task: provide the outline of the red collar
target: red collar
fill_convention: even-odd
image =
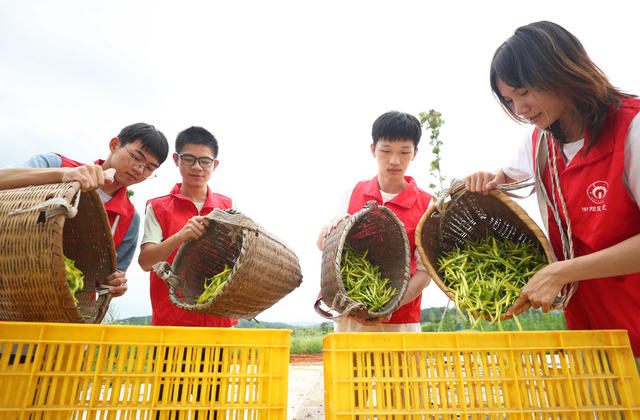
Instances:
[[[111,211],[122,215],[123,216],[128,216],[134,211],[134,207],[129,199],[127,195],[127,188],[122,186],[116,193],[105,205],[105,208]]]
[[[181,189],[182,183],[177,183],[170,192],[170,194],[177,198],[182,200],[186,200],[192,203],[192,200],[185,196],[181,193]],[[213,207],[213,194],[208,185],[207,186],[207,197],[204,204],[202,208]]]
[[[134,207],[129,199],[126,194],[127,188],[123,186],[119,189],[116,192],[109,201],[105,204],[105,208],[110,211],[121,215],[125,217],[131,215],[134,211]],[[94,162],[94,164],[101,165],[105,160],[99,159]]]
[[[407,187],[391,200],[386,203],[392,203],[401,207],[407,208],[411,208],[416,201],[418,189],[417,184],[413,178],[409,176],[404,176],[404,180],[408,183]],[[382,199],[378,182],[378,175],[366,182],[365,187],[362,192],[363,194],[381,202],[382,202]]]

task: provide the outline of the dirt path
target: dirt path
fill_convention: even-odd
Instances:
[[[290,364],[322,364],[323,360],[322,357],[322,354],[290,354]]]
[[[312,420],[324,418],[324,383],[322,359],[322,354],[315,355],[291,355],[289,371],[288,401],[287,420]]]

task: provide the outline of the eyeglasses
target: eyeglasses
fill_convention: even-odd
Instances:
[[[207,168],[211,167],[215,160],[209,157],[204,156],[202,157],[196,157],[190,154],[179,154],[178,156],[183,164],[187,166],[194,166],[197,160],[201,168]]]
[[[137,170],[142,169],[144,178],[155,178],[156,175],[154,173],[155,169],[146,164],[146,161],[139,158],[130,152],[126,146],[123,146],[129,155],[130,157],[129,164],[132,168]]]

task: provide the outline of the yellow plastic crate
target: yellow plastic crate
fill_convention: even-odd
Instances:
[[[602,331],[487,332],[449,333],[336,333],[327,335],[324,340],[325,419],[560,419],[640,419],[640,381],[626,331]]]
[[[156,327],[0,322],[0,419],[169,419],[194,419],[214,419],[213,410],[217,419],[286,419],[290,330],[272,330],[176,327]]]

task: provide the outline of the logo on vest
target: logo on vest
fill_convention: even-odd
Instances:
[[[608,182],[604,181],[596,181],[591,184],[587,189],[587,195],[592,202],[596,204],[600,204],[604,203],[605,199],[608,189]]]

